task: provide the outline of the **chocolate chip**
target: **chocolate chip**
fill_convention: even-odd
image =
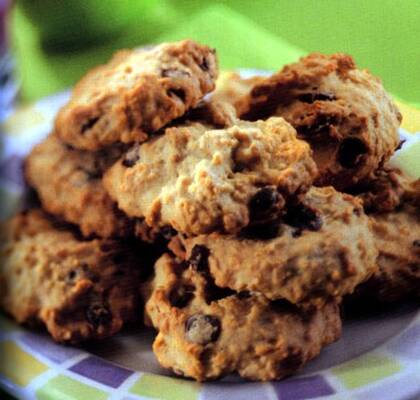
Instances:
[[[284,276],[282,284],[284,284],[288,282],[290,280],[298,276],[298,272],[299,272],[296,266],[294,265],[286,265],[284,268]]]
[[[177,231],[169,225],[166,225],[161,228],[160,232],[164,239],[169,240],[178,233],[177,232]]]
[[[207,272],[208,270],[208,258],[210,254],[210,253],[209,249],[205,246],[201,245],[195,245],[191,251],[191,255],[188,261],[191,266],[196,270],[199,272]]]
[[[252,296],[250,292],[248,291],[242,291],[238,293],[237,294],[237,298],[242,300],[250,298]]]
[[[168,89],[167,93],[170,97],[174,98],[175,97],[179,99],[183,102],[187,101],[186,100],[186,94],[184,90],[180,88],[179,89],[171,88],[173,89]]]
[[[206,57],[204,57],[202,63],[201,62],[200,67],[203,71],[207,71],[209,70],[209,66],[208,61]]]
[[[216,286],[214,282],[210,281],[211,282],[208,282],[205,288],[205,292],[204,294],[206,303],[209,304],[214,301],[217,301],[233,295],[236,293],[232,289],[219,287],[220,286]]]
[[[246,164],[239,162],[235,162],[233,166],[232,171],[235,173],[239,173],[243,172],[247,168]]]
[[[140,157],[139,153],[139,149],[140,145],[136,144],[126,153],[122,161],[122,165],[125,167],[130,168],[132,167],[139,161]]]
[[[90,279],[93,274],[90,272],[88,264],[84,263],[82,263],[82,264],[75,268],[69,271],[65,279],[67,283],[72,284],[79,278],[86,278]]]
[[[315,102],[316,101],[332,101],[336,99],[336,98],[333,94],[329,93],[305,93],[301,94],[297,97],[301,102],[310,104]]]
[[[278,299],[276,300],[270,301],[270,309],[274,312],[283,314],[286,313],[295,313],[298,311],[297,306],[283,299]]]
[[[74,281],[75,279],[78,274],[79,273],[75,270],[71,270],[68,274],[67,276],[67,280],[70,281]]]
[[[81,127],[81,132],[83,133],[88,130],[90,129],[98,122],[99,118],[100,117],[95,117],[88,119]]]
[[[362,210],[363,212],[362,208],[354,208],[353,211],[354,215],[359,216],[363,215],[362,214]]]
[[[181,279],[182,277],[183,272],[189,268],[189,266],[188,262],[184,261],[180,262],[175,262],[171,265],[173,265],[173,271],[177,277]]]
[[[181,261],[181,262],[177,264],[179,268],[182,271],[184,271],[189,267],[190,263],[189,265],[188,261]]]
[[[86,311],[86,315],[87,321],[91,324],[96,328],[100,326],[108,325],[111,321],[112,315],[109,309],[105,304],[101,303],[92,303]]]
[[[66,150],[71,151],[75,151],[75,148],[73,146],[66,143],[63,144]]]
[[[346,168],[353,168],[357,166],[361,162],[363,155],[367,153],[367,148],[364,142],[357,138],[346,138],[341,144],[338,151],[338,160],[341,165]]]
[[[220,321],[215,317],[210,315],[196,314],[188,318],[185,325],[186,337],[188,341],[199,344],[204,345],[217,340],[220,335],[221,330],[221,326]]]
[[[290,348],[287,350],[291,353],[289,355],[280,362],[279,367],[283,370],[295,370],[299,368],[303,363],[303,355],[301,351],[302,350]]]
[[[252,198],[250,202],[250,209],[252,213],[256,213],[260,212],[265,209],[273,207],[276,203],[278,199],[278,194],[276,190],[272,188],[268,187],[264,187],[257,192]]]
[[[93,170],[82,169],[86,174],[90,182],[91,181],[101,179],[103,174],[102,171],[96,170],[91,169]]]
[[[301,229],[297,229],[293,231],[292,232],[292,236],[293,238],[297,238],[301,236],[302,235],[302,231]]]
[[[191,285],[184,285],[179,287],[175,288],[172,289],[169,295],[169,301],[172,306],[178,308],[183,308],[187,306],[193,298],[194,296],[195,287]]]
[[[289,225],[293,227],[299,229],[293,233],[293,236],[300,236],[302,230],[318,231],[322,226],[322,220],[317,211],[314,210],[302,204],[299,204],[288,208],[286,213],[283,218],[284,222]]]
[[[270,215],[276,213],[281,197],[275,188],[269,187],[265,187],[258,190],[251,199],[249,203],[250,219],[254,221],[265,219]]]
[[[416,247],[420,248],[420,239],[416,239],[418,240],[414,240],[412,243],[413,246]]]
[[[272,221],[267,223],[255,224],[247,227],[241,232],[241,236],[247,239],[260,240],[268,240],[272,239],[281,235],[280,229],[280,225],[278,221]]]
[[[90,269],[89,264],[85,263],[87,262],[82,262],[80,265],[80,270],[84,272],[82,273],[88,273]]]
[[[314,139],[329,134],[330,126],[335,124],[338,122],[334,116],[324,115],[318,115],[315,120],[311,125],[307,125],[297,126],[296,129],[299,135],[307,138]]]

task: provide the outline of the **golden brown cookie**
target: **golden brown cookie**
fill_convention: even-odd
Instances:
[[[127,50],[118,52],[109,63],[98,67],[89,72],[75,87],[71,99],[59,112],[55,124],[55,129],[62,140],[80,149],[94,150],[120,142],[127,143],[144,141],[153,133],[171,121],[181,116],[190,108],[196,106],[205,94],[213,90],[217,73],[217,62],[214,50],[189,40],[178,42],[166,43],[147,49]]]
[[[365,201],[365,205],[371,213],[369,214],[372,221],[372,229],[379,254],[377,259],[378,271],[364,284],[358,287],[355,298],[368,297],[384,302],[390,302],[406,298],[420,296],[420,180],[413,182],[407,176],[397,169],[389,169],[379,173],[377,179],[373,181],[370,187],[373,191],[359,194]]]
[[[119,207],[132,217],[144,217],[147,225],[160,227],[168,224],[182,233],[197,234],[214,231],[237,232],[251,222],[269,218],[283,207],[286,198],[307,190],[317,173],[309,146],[303,141],[297,140],[295,130],[281,118],[271,118],[266,121],[251,122],[237,121],[234,126],[223,129],[213,129],[207,125],[196,123],[167,129],[163,135],[133,148],[104,174],[104,185]]]
[[[364,290],[368,296],[386,302],[396,301],[403,298],[414,297],[420,297],[420,208],[407,204],[392,212],[372,215],[374,236],[379,252],[379,256],[377,260],[379,270],[364,286],[361,290]]]
[[[365,211],[369,213],[390,212],[415,196],[416,191],[415,184],[412,178],[398,168],[386,164],[385,166],[377,170],[364,180],[350,190],[351,193],[362,199]]]
[[[314,157],[320,172],[317,185],[332,185],[339,189],[347,188],[364,179],[386,162],[399,144],[398,130],[402,116],[390,97],[384,89],[379,79],[373,76],[365,70],[358,69],[350,56],[342,54],[326,55],[314,53],[293,64],[287,66],[261,83],[254,86],[248,98],[248,109],[240,116],[245,119],[255,120],[274,115],[282,116],[297,129],[298,137],[309,142],[314,152]]]
[[[264,381],[281,378],[294,372],[319,353],[324,346],[338,339],[341,333],[341,323],[338,306],[332,302],[319,309],[303,311],[285,302],[270,302],[263,295],[251,293],[238,293],[224,290],[215,286],[210,276],[200,273],[190,265],[177,261],[166,254],[159,259],[155,266],[155,277],[149,289],[149,297],[146,304],[146,314],[158,331],[153,347],[157,359],[163,367],[172,369],[175,373],[201,381],[212,379],[235,372],[248,379]]]
[[[220,100],[211,99],[205,99],[198,104],[197,107],[191,109],[180,118],[172,122],[168,127],[174,127],[186,125],[196,122],[202,123],[204,125],[215,128],[227,128],[233,126],[238,120],[236,111],[233,105],[228,102]]]
[[[377,252],[371,232],[369,220],[363,211],[361,201],[349,195],[339,193],[331,187],[318,188],[312,187],[299,203],[286,205],[285,213],[276,221],[248,228],[238,236],[213,234],[187,238],[174,239],[170,247],[177,254],[184,257],[199,270],[209,270],[217,285],[239,291],[247,290],[260,293],[270,299],[284,298],[292,303],[309,303],[315,305],[322,304],[332,298],[338,298],[353,291],[356,286],[371,276],[376,270],[376,262]],[[175,242],[181,240],[180,245]]]
[[[20,323],[35,324],[43,324],[56,341],[76,343],[83,340],[105,338],[118,332],[124,323],[138,318],[141,308],[138,290],[141,280],[146,268],[141,257],[140,245],[136,243],[137,253],[130,249],[129,245],[110,240],[82,240],[66,227],[58,225],[39,209],[18,215],[2,226],[2,237],[0,251],[0,306]]]
[[[32,150],[25,163],[25,174],[28,182],[37,192],[45,210],[68,222],[78,225],[85,236],[94,235],[101,237],[126,236],[132,229],[132,224],[123,212],[119,211],[115,203],[109,196],[103,187],[101,179],[103,172],[115,162],[123,152],[123,148],[117,146],[96,152],[90,152],[77,150],[61,142],[55,134],[51,134]]]
[[[50,134],[44,141],[34,147],[27,159],[25,165],[25,173],[27,181],[37,192],[43,207],[46,211],[67,222],[77,225],[84,236],[97,236],[102,238],[136,236],[145,241],[154,242],[160,235],[160,231],[147,226],[142,219],[129,219],[117,206],[104,189],[101,178],[105,170],[115,162],[123,153],[124,146],[116,146],[95,152],[91,152],[75,149],[61,142],[55,134]]]

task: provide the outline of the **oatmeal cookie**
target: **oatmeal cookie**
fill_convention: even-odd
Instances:
[[[62,140],[80,149],[95,150],[119,142],[127,143],[145,141],[151,133],[158,130],[171,121],[181,116],[189,109],[197,105],[204,95],[214,89],[217,72],[217,62],[214,50],[189,40],[178,42],[166,43],[147,49],[127,50],[118,52],[109,63],[98,67],[89,72],[75,87],[70,101],[59,111],[54,128]]]
[[[362,182],[349,190],[350,193],[362,199],[364,208],[367,213],[391,212],[407,201],[414,197],[416,192],[415,183],[412,178],[398,168],[387,165],[377,170]]]
[[[353,185],[362,180],[385,163],[393,153],[399,144],[398,130],[401,120],[401,115],[396,106],[381,84],[380,80],[365,70],[358,69],[350,56],[342,54],[325,55],[315,53],[301,59],[298,63],[289,65],[260,84],[255,85],[247,99],[248,109],[240,116],[244,119],[255,120],[274,115],[282,116],[297,129],[298,137],[309,142],[314,152],[314,157],[320,172],[317,184],[321,186],[332,185],[341,190]]]
[[[55,340],[61,342],[78,342],[83,340],[104,338],[114,334],[121,329],[124,322],[137,319],[141,309],[138,291],[145,268],[138,253],[131,251],[127,243],[123,244],[110,240],[80,240],[73,232],[63,225],[59,226],[41,210],[33,210],[16,216],[2,227],[2,237],[0,251],[0,306],[20,323],[44,325]],[[135,248],[140,252],[139,245]]]
[[[155,276],[150,289],[150,295],[146,304],[146,313],[159,332],[152,346],[156,356],[162,367],[170,368],[177,374],[193,378],[199,381],[214,379],[229,373],[237,372],[244,378],[264,381],[281,378],[294,372],[300,368],[308,361],[318,355],[323,347],[339,338],[341,331],[341,323],[338,306],[332,302],[320,308],[304,311],[283,301],[271,302],[260,294],[240,293],[224,290],[215,286],[210,277],[197,271],[194,266],[178,261],[166,254],[159,259],[155,266]]]
[[[129,219],[117,206],[104,189],[101,179],[103,172],[115,162],[123,154],[124,146],[116,146],[95,152],[89,152],[75,149],[61,142],[55,134],[50,134],[44,141],[34,147],[27,159],[25,165],[25,173],[27,181],[37,192],[44,209],[55,216],[78,226],[84,236],[88,237],[92,235],[105,238],[110,237],[123,237],[131,235],[136,235],[146,241],[154,241],[158,236],[159,232],[149,227],[140,219]]]
[[[198,106],[190,110],[180,118],[172,122],[168,127],[176,127],[182,125],[189,125],[194,122],[198,122],[213,128],[227,128],[236,124],[238,120],[236,111],[233,105],[228,102],[221,100],[211,99],[205,99],[198,104]]]
[[[309,146],[303,141],[297,140],[295,131],[285,120],[276,117],[263,121],[251,122],[237,121],[235,125],[226,129],[215,129],[200,123],[193,123],[187,126],[168,128],[163,135],[133,148],[104,175],[104,185],[119,207],[132,217],[144,217],[147,224],[151,226],[170,225],[178,231],[188,234],[198,234],[214,231],[237,232],[249,223],[269,218],[282,208],[287,197],[307,190],[317,173]]]
[[[368,295],[382,301],[389,302],[412,296],[416,296],[420,298],[420,208],[407,204],[393,212],[372,215],[374,236],[379,252],[379,256],[377,260],[379,270],[365,285],[364,290],[366,290]]]
[[[355,297],[370,297],[385,303],[415,296],[420,297],[420,180],[413,182],[408,187],[406,177],[398,175],[403,184],[399,185],[394,182],[389,183],[394,187],[394,192],[400,194],[396,197],[398,201],[394,207],[388,207],[384,210],[379,202],[383,196],[381,196],[374,202],[380,206],[373,209],[377,212],[371,213],[372,227],[376,245],[379,251],[379,255],[377,259],[378,271],[364,284],[357,289]],[[395,173],[394,169],[391,174]]]
[[[200,270],[208,268],[217,285],[239,291],[246,290],[261,293],[269,299],[278,299],[283,298],[293,303],[307,303],[318,306],[331,298],[338,298],[353,291],[356,286],[370,277],[376,270],[376,262],[377,252],[371,232],[369,220],[363,211],[361,201],[349,195],[337,192],[331,187],[317,188],[313,186],[300,202],[286,205],[285,213],[276,221],[245,229],[239,236],[223,235],[216,233],[189,238],[177,237],[170,247],[173,252],[187,259]]]

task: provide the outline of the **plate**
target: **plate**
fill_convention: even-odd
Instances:
[[[345,399],[407,399],[420,398],[420,309],[418,303],[405,303],[392,305],[382,309],[371,309],[368,305],[345,316],[342,339],[324,349],[320,356],[311,362],[298,374],[279,382],[259,383],[246,382],[232,375],[220,381],[202,384],[172,376],[169,372],[159,367],[151,350],[154,333],[150,330],[128,329],[112,338],[77,348],[55,344],[45,333],[27,331],[6,317],[0,315],[0,352],[2,359],[0,366],[0,386],[18,398],[93,400],[111,399],[214,400],[225,399],[294,400],[312,398]],[[55,113],[68,98],[69,93],[65,92],[44,99],[31,106],[18,110],[3,123],[3,152],[0,164],[0,188],[3,203],[0,218],[10,216],[22,203],[23,183],[21,173],[22,160],[32,146],[44,138],[50,130]],[[401,138],[407,140],[393,162],[404,166],[405,155],[420,145],[420,134],[414,135],[401,130]]]

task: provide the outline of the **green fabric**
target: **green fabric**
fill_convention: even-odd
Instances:
[[[259,25],[227,7],[220,5],[215,5],[207,8],[195,15],[185,24],[158,37],[156,42],[185,39],[190,37],[216,48],[222,68],[231,69],[240,67],[247,68],[271,69],[296,60],[305,53],[286,41],[270,33]],[[239,38],[239,40],[232,40],[232,38]],[[265,46],[258,46],[262,42]]]
[[[314,51],[330,53],[340,51],[351,53],[361,67],[366,67],[382,78],[386,87],[405,102],[420,106],[420,45],[420,8],[418,0],[406,0],[398,2],[391,0],[317,0],[268,0],[264,1],[246,0],[207,1],[201,0],[144,0],[71,0],[72,7],[62,6],[69,3],[62,0],[19,0],[13,12],[10,27],[12,42],[18,65],[18,71],[22,84],[22,96],[24,100],[32,100],[71,85],[91,66],[107,60],[114,50],[123,47],[131,47],[148,43],[190,37],[217,47],[222,68],[248,67],[278,69],[286,62],[294,61],[299,55]]]

